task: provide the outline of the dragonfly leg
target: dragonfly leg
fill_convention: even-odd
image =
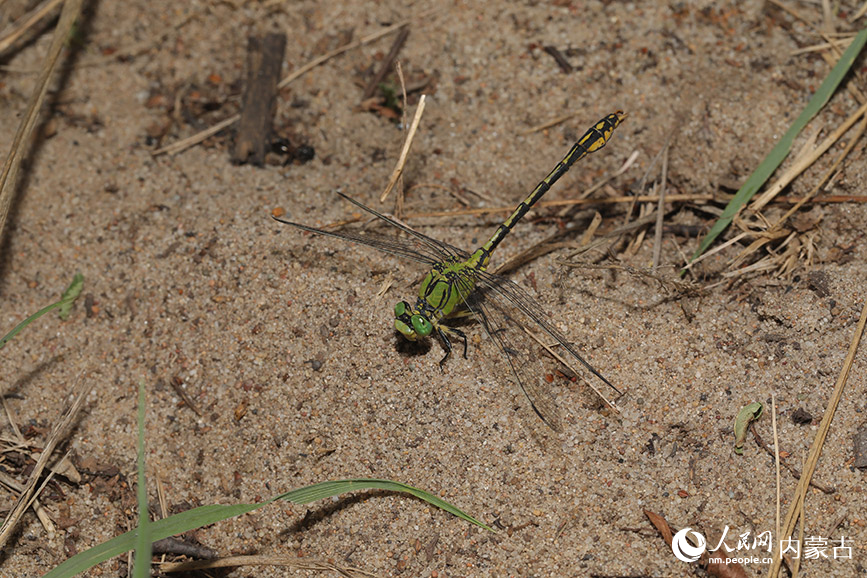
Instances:
[[[447,334],[441,327],[436,327],[436,330],[446,352],[444,356],[439,363],[440,368],[444,373],[444,364],[450,355],[452,350],[452,346]]]
[[[452,347],[449,335],[456,337],[463,341],[463,357],[467,360],[468,342],[465,332],[452,327],[441,326],[437,328],[438,334],[443,343],[446,353],[439,363],[441,370],[443,370],[444,364],[452,352]]]
[[[464,332],[456,329],[452,330],[462,339],[464,347],[463,348],[463,355],[464,359],[468,359],[467,353],[468,347],[467,338]]]

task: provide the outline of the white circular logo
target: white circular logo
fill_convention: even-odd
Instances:
[[[696,562],[704,552],[706,548],[706,541],[703,535],[687,527],[679,531],[673,536],[672,543],[672,550],[675,556],[680,560],[686,562]],[[688,532],[692,532],[692,537],[697,546],[692,546],[686,537]]]

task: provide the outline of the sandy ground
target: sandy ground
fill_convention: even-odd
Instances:
[[[32,515],[0,559],[0,576],[37,577],[70,556],[133,526],[136,383],[146,383],[149,495],[160,478],[171,513],[197,505],[256,501],[302,485],[348,477],[390,478],[429,490],[500,530],[492,534],[403,495],[359,495],[304,507],[281,504],[195,532],[191,538],[225,555],[261,553],[325,560],[381,576],[693,576],[695,566],[677,560],[645,519],[643,508],[662,514],[673,526],[698,528],[715,544],[727,525],[729,546],[775,527],[774,460],[749,436],[743,457],[733,454],[732,422],[740,406],[776,396],[780,447],[799,470],[838,376],[865,296],[864,204],[823,204],[804,217],[816,249],[814,262],[780,278],[767,274],[719,284],[733,248],[697,268],[693,281],[714,287],[701,296],[674,297],[655,281],[619,270],[563,268],[566,248],[525,264],[511,276],[537,299],[595,367],[626,392],[616,412],[603,408],[587,386],[552,375],[565,430],[556,434],[539,423],[510,379],[497,350],[471,325],[469,359],[454,356],[440,372],[441,347],[407,348],[391,328],[393,302],[412,298],[423,271],[414,263],[277,225],[268,215],[280,206],[291,220],[319,226],[359,216],[335,189],[387,213],[393,206],[378,201],[404,140],[399,126],[381,114],[358,109],[366,71],[380,63],[394,36],[338,56],[281,92],[275,125],[281,133],[315,148],[316,158],[307,164],[236,166],[229,161],[231,130],[175,156],[151,156],[156,147],[190,135],[238,111],[249,34],[288,31],[287,73],[351,38],[359,38],[417,13],[398,2],[246,3],[90,2],[82,20],[75,56],[56,88],[1,245],[0,304],[4,331],[58,297],[76,271],[85,274],[85,295],[67,322],[45,316],[4,349],[0,388],[16,421],[38,448],[68,400],[78,374],[93,387],[67,448],[84,475],[82,484],[52,483],[42,501],[62,528],[51,541]],[[594,195],[599,198],[632,193],[671,132],[669,194],[731,193],[770,150],[830,69],[820,56],[792,51],[822,41],[809,27],[766,2],[566,2],[453,2],[415,21],[399,59],[409,82],[427,79],[428,104],[406,171],[406,213],[489,207],[512,206],[534,187],[589,124],[616,109],[631,113],[604,151],[583,160],[547,197],[570,200],[637,151],[637,162]],[[865,471],[853,468],[853,436],[867,421],[863,354],[857,359],[814,478],[833,493],[808,493],[806,536],[850,542],[852,559],[806,560],[802,576],[858,576],[867,574]],[[50,38],[43,32],[4,54],[0,90],[0,134],[12,135]],[[662,249],[662,277],[670,281],[721,203],[670,204]],[[488,237],[505,213],[480,216],[406,218],[418,230],[469,250]],[[592,209],[566,221],[542,207],[518,225],[494,258],[498,264],[568,224],[579,234],[591,222]],[[832,182],[831,194],[860,194],[867,177],[860,144]],[[652,228],[642,244],[628,251],[633,235],[614,247],[616,263],[646,270],[652,259]],[[817,119],[828,131],[858,106],[843,90]],[[600,204],[601,234],[627,222],[626,206]],[[786,193],[805,194],[832,163],[825,157]],[[230,576],[295,576],[283,568],[250,567]],[[125,557],[104,563],[90,575],[125,576]],[[575,69],[567,75],[542,48],[559,48]],[[781,481],[784,513],[797,480],[784,469]],[[529,128],[571,112],[576,116],[545,131],[523,134]],[[24,480],[23,466],[4,453],[0,466]],[[201,418],[182,402],[172,384],[181,384],[201,413]],[[845,1],[837,28],[846,31],[855,3]],[[773,437],[768,413],[756,429],[769,444]],[[4,22],[22,12],[21,2],[5,4]],[[811,4],[797,6],[814,24],[822,20]],[[790,418],[799,407],[814,417],[799,425]],[[764,575],[766,564],[747,564],[748,576]],[[612,264],[597,252],[577,260]]]

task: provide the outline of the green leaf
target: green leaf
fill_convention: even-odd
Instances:
[[[701,255],[728,226],[736,215],[750,200],[779,166],[790,152],[794,139],[829,100],[854,63],[867,41],[867,29],[863,29],[853,40],[845,52],[810,100],[807,105],[782,138],[751,175],[725,208],[722,214],[702,241],[691,259],[692,262]]]
[[[372,489],[408,493],[473,524],[493,532],[493,529],[465,513],[451,504],[423,490],[398,482],[379,479],[366,479],[362,478],[333,481],[328,481],[291,491],[276,497],[276,499],[287,500],[297,504],[305,504],[348,492],[366,489]]]

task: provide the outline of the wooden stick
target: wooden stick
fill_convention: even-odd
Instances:
[[[372,97],[377,89],[391,69],[396,58],[408,38],[410,30],[407,26],[403,26],[400,31],[381,66],[376,72],[373,77],[365,88],[361,100],[363,101]]]
[[[263,166],[271,134],[279,77],[284,56],[287,39],[285,34],[270,33],[264,37],[250,37],[248,41],[247,63],[247,78],[239,124],[232,161],[239,164],[250,162],[257,166]]]

